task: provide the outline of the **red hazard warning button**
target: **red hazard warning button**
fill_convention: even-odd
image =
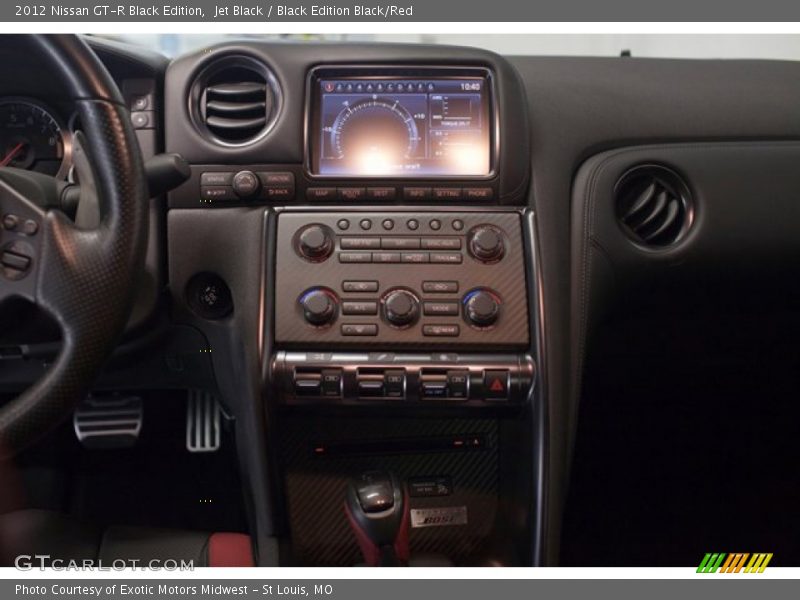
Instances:
[[[486,399],[499,400],[507,400],[509,389],[509,370],[484,370],[484,387]]]

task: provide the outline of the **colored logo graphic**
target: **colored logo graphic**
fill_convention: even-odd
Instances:
[[[729,554],[725,553],[706,553],[701,562],[696,572],[701,573],[737,573],[741,572],[748,573],[763,573],[766,568],[773,557],[773,553],[733,553]]]

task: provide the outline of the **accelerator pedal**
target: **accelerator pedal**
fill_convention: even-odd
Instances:
[[[186,429],[186,446],[188,451],[194,453],[217,452],[221,445],[221,422],[222,410],[215,397],[207,392],[192,390],[188,394]]]

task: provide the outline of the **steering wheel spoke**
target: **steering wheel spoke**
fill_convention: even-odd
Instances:
[[[40,264],[44,224],[46,215],[43,210],[4,180],[0,178],[0,257],[0,302],[14,296],[36,302],[37,274]]]

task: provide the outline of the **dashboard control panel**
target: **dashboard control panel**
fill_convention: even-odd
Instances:
[[[531,356],[524,354],[403,353],[383,352],[355,353],[281,351],[276,354],[272,367],[280,396],[286,404],[399,405],[439,404],[465,406],[502,406],[523,403],[529,394],[535,378],[535,366]]]
[[[478,346],[482,349],[528,349],[529,339],[526,275],[520,216],[516,211],[483,211],[451,212],[282,212],[278,217],[275,293],[276,344],[303,348],[373,346],[387,343],[411,346]]]

